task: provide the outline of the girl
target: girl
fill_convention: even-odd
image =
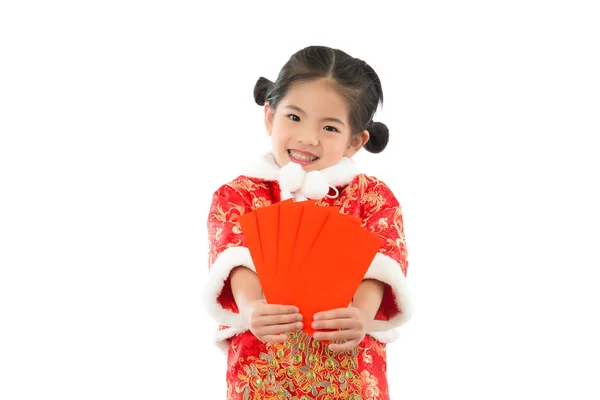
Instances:
[[[368,152],[379,153],[387,146],[389,133],[386,125],[372,120],[376,110],[384,98],[378,75],[368,64],[339,50],[317,45],[298,50],[283,67],[275,83],[261,77],[253,90],[256,102],[263,107],[266,130],[272,141],[272,150],[241,176],[219,188],[214,194],[208,220],[210,270],[204,293],[208,311],[221,326],[214,339],[228,355],[227,385],[228,399],[388,399],[385,345],[398,337],[394,329],[410,319],[412,309],[405,282],[407,255],[400,204],[391,191],[381,180],[359,173],[351,157],[364,147]],[[359,217],[365,229],[384,238],[385,242],[373,260],[349,307],[315,314],[313,326],[317,331],[312,337],[302,331],[302,317],[294,305],[266,304],[261,287],[238,221],[240,215],[289,198],[299,201],[314,201],[317,205],[337,207],[343,213]],[[322,340],[332,341],[329,345],[322,344]]]

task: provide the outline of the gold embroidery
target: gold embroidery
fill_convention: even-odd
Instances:
[[[387,229],[389,226],[387,219],[388,218],[380,218],[378,221],[378,227],[380,230]]]
[[[225,203],[230,207],[228,209],[224,210],[221,204],[217,204],[216,209],[217,212],[213,213],[209,216],[209,221],[215,220],[222,223],[226,222],[233,223],[238,223],[238,217],[244,213],[244,207],[235,203],[231,202]]]
[[[241,381],[236,390],[246,396],[252,394],[252,399],[267,399],[271,398],[298,399],[292,395],[299,389],[310,394],[310,398],[337,399],[363,399],[357,394],[362,392],[362,386],[365,379],[358,370],[358,352],[356,348],[350,351],[342,353],[335,353],[330,350],[327,345],[315,340],[309,335],[301,331],[290,334],[287,342],[280,344],[266,343],[267,353],[261,353],[259,357],[250,356],[246,360],[240,359],[241,367],[238,376]]]
[[[386,345],[383,343],[377,340],[374,340],[373,343],[373,347],[376,353],[385,360],[386,356]]]
[[[369,349],[370,351],[371,347],[367,347],[363,349],[362,354],[364,362],[368,365],[372,365],[373,359],[373,358],[369,353]]]
[[[355,203],[359,196],[358,189],[358,183],[354,182],[347,186],[344,190],[343,195],[336,198],[333,205],[341,210],[339,211],[343,213],[348,213],[351,205]]]
[[[253,197],[252,202],[252,209],[254,210],[259,208],[264,207],[271,205],[271,201],[267,199],[264,197]]]
[[[371,374],[368,370],[363,370],[360,375],[364,388],[363,392],[365,396],[365,400],[376,399],[380,397],[380,392],[377,378]]]
[[[241,230],[238,217],[244,213],[244,206],[232,202],[228,202],[223,204],[214,204],[208,219],[209,226],[208,233],[210,239],[209,258],[209,265],[212,265],[220,252],[227,248],[241,245],[242,241]],[[222,243],[225,236],[230,229],[234,236],[227,238],[226,243]],[[225,225],[229,224],[229,228]]]
[[[314,204],[319,206],[328,207],[330,206],[326,199],[324,199],[326,198],[314,201]]]
[[[242,192],[253,192],[257,190],[264,189],[268,189],[267,183],[261,182],[256,182],[250,179],[241,177],[237,179],[228,184],[233,188]]]
[[[383,182],[375,178],[370,178],[375,184],[370,186],[368,191],[363,191],[360,200],[361,205],[367,207],[365,211],[369,214],[369,215],[380,211],[386,203],[386,200],[381,193],[381,190],[378,189],[379,186],[383,185]]]

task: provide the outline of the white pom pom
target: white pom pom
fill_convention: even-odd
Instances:
[[[306,174],[302,188],[302,193],[308,198],[313,200],[317,200],[321,199],[327,195],[329,191],[329,185],[325,175],[318,171],[311,171]]]
[[[288,192],[293,193],[300,189],[302,187],[303,183],[306,173],[302,168],[302,166],[296,163],[290,162],[280,169],[279,182],[281,189]]]

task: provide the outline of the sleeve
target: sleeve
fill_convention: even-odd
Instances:
[[[208,313],[219,323],[234,328],[243,328],[243,323],[233,296],[230,283],[230,271],[238,266],[244,266],[255,272],[255,268],[240,227],[239,216],[250,210],[241,193],[230,185],[224,185],[214,193],[207,221],[209,249],[209,271],[203,291],[203,301]]]
[[[397,337],[397,333],[393,329],[407,322],[412,315],[412,305],[407,285],[405,279],[408,267],[406,242],[405,238],[401,205],[392,192],[383,182],[373,179],[366,188],[363,197],[363,227],[373,234],[380,236],[384,239],[384,243],[374,258],[366,274],[364,279],[374,279],[384,283],[384,293],[381,305],[375,317],[372,336],[385,342],[394,341]]]

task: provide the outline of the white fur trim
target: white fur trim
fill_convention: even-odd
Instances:
[[[299,191],[295,193],[293,197],[296,202],[299,202],[308,200],[309,199],[305,196],[303,194],[301,191]]]
[[[282,201],[293,198],[294,197],[289,191],[281,190],[281,201]]]
[[[295,163],[289,163],[280,169],[279,178],[279,182],[281,189],[292,193],[297,191],[302,188],[306,173],[299,164]]]
[[[388,331],[382,332],[369,332],[368,335],[371,336],[379,341],[383,343],[390,343],[396,341],[399,337],[400,336],[397,330],[393,329]]]
[[[279,177],[280,168],[275,161],[273,154],[269,153],[260,158],[253,164],[243,170],[244,175],[255,178],[263,179],[269,181],[278,181]]]
[[[390,286],[395,296],[395,301],[400,313],[386,321],[377,320],[373,322],[373,329],[369,334],[379,340],[386,343],[391,342],[397,339],[399,335],[393,329],[402,325],[408,321],[411,317],[413,312],[413,306],[410,299],[410,295],[406,283],[405,277],[398,263],[388,256],[381,253],[377,253],[363,279],[374,279],[387,284]]]
[[[302,188],[302,192],[307,198],[315,200],[321,199],[327,195],[329,191],[329,185],[325,175],[317,171],[311,171],[306,174]]]
[[[220,324],[237,328],[244,328],[245,325],[240,315],[225,309],[219,304],[217,300],[232,269],[238,266],[243,266],[248,268],[255,272],[255,268],[248,248],[240,246],[228,248],[221,253],[215,261],[211,268],[203,289],[203,303],[208,313]]]
[[[307,174],[302,170],[298,169],[299,164],[292,163],[286,164],[282,169],[278,166],[272,153],[269,153],[260,158],[257,162],[244,170],[244,175],[253,178],[257,178],[269,181],[277,181],[280,186],[282,199],[294,198],[298,201],[310,198],[316,200],[324,197],[328,194],[329,188],[326,192],[321,182],[325,182],[328,186],[336,187],[345,185],[350,183],[359,173],[358,169],[354,161],[349,158],[344,157],[337,164],[319,171],[311,172]],[[309,178],[310,182],[305,182],[305,178],[311,175],[319,174],[319,178]]]
[[[228,328],[223,330],[219,330],[213,335],[213,339],[216,346],[218,348],[226,354],[228,353],[229,345],[228,339],[245,332],[248,329],[244,328]]]
[[[349,158],[343,157],[337,165],[327,168],[321,171],[325,176],[329,184],[333,186],[341,186],[349,184],[359,173],[358,168],[353,160]]]

